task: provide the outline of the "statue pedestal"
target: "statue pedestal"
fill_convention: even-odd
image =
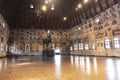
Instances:
[[[48,49],[42,51],[42,56],[45,57],[54,57],[54,50],[52,49],[50,50]]]

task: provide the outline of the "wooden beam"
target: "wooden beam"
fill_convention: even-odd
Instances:
[[[102,8],[101,0],[98,0],[99,8],[100,6],[101,11],[103,11],[103,6]]]
[[[96,1],[92,0],[94,10],[95,14],[97,14],[96,5],[95,7],[95,2]]]
[[[113,0],[114,4],[118,3],[117,2],[117,0]]]
[[[109,5],[108,0],[105,0],[105,2],[107,6],[108,9],[109,7]]]

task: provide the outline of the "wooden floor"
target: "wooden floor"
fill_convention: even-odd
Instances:
[[[27,56],[17,57],[1,58],[0,61],[0,80],[120,80],[120,58],[100,57],[88,57],[82,56],[63,56],[57,55],[53,58],[44,58],[43,60],[41,56]]]

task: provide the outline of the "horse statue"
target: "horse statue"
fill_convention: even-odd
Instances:
[[[53,51],[52,47],[47,47],[49,46],[53,46],[49,43],[52,43],[51,35],[50,34],[44,39],[43,40],[43,50],[42,54],[43,58],[46,57],[53,57],[54,55],[54,49]]]
[[[48,35],[47,37],[43,39],[43,49],[44,49],[45,44],[47,48],[50,42],[51,44],[52,42],[51,35]]]

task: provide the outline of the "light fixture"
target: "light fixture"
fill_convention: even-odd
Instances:
[[[30,4],[30,8],[33,9],[34,7],[34,5],[32,4]]]
[[[45,5],[43,5],[42,8],[43,11],[46,11],[47,10],[47,6]]]
[[[74,9],[77,11],[78,9],[79,8]]]
[[[100,21],[100,19],[98,17],[96,20],[96,23],[99,23]]]
[[[63,20],[66,21],[67,19],[67,17],[64,17]]]
[[[80,26],[78,29],[81,30]]]
[[[47,34],[50,34],[50,30],[46,31],[49,33]]]
[[[52,4],[51,6],[51,10],[54,10],[55,8],[55,4]]]
[[[3,23],[3,28],[5,28],[5,23]]]
[[[78,4],[78,8],[81,8],[83,6],[80,4]]]
[[[48,4],[48,0],[46,0],[45,3]]]
[[[89,0],[84,0],[84,3],[87,3],[88,1]]]

